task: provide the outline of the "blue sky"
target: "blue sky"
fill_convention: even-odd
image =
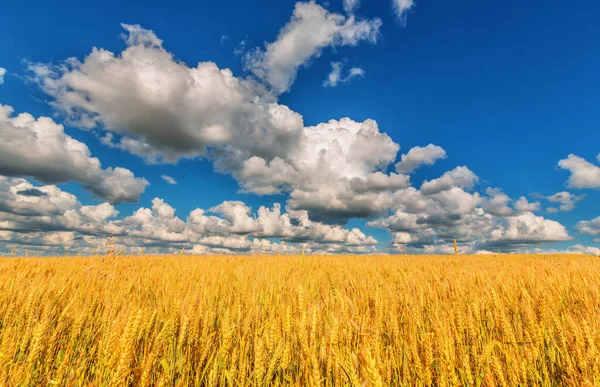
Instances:
[[[592,3],[575,6],[557,1],[503,2],[501,7],[470,0],[460,2],[393,0],[364,2],[339,0],[327,2],[235,2],[226,6],[213,2],[172,5],[156,2],[104,2],[89,6],[77,2],[10,4],[4,7],[0,25],[0,68],[6,69],[0,89],[0,104],[6,105],[0,123],[4,146],[0,145],[0,233],[4,252],[15,246],[30,250],[94,249],[112,232],[129,252],[145,246],[160,251],[184,248],[198,252],[379,252],[445,253],[456,237],[463,251],[560,251],[600,253],[600,129],[598,47],[600,5]],[[395,167],[408,154],[413,166]],[[178,184],[168,184],[161,176],[170,176]],[[106,56],[91,54],[94,47]]]

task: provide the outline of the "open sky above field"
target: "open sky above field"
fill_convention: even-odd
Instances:
[[[198,253],[255,252],[447,253],[456,239],[461,252],[582,252],[600,255],[600,43],[600,2],[572,3],[556,0],[506,1],[494,4],[472,0],[379,0],[213,2],[45,2],[36,0],[4,4],[0,13],[0,225],[0,253],[16,249],[42,252],[87,251],[100,247],[110,233],[128,252],[181,250]]]

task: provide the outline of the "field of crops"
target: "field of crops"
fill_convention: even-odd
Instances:
[[[494,255],[480,256],[125,256],[102,260],[98,257],[30,258],[0,258],[0,386],[113,386],[274,385],[513,386],[600,385],[600,258],[587,256]]]

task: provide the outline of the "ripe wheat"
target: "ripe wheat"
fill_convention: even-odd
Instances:
[[[7,258],[0,260],[0,386],[41,385],[82,386],[264,386],[268,385],[477,386],[511,386],[600,385],[600,261],[595,257],[526,255],[472,256],[180,256],[117,256],[118,265],[98,257],[40,258]]]

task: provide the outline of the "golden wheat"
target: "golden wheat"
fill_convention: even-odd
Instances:
[[[587,256],[516,255],[482,256],[189,256],[177,254],[170,256],[115,256],[118,265],[98,257],[10,258],[0,259],[0,386],[43,385],[80,386],[219,386],[312,385],[430,386],[509,386],[600,385],[600,259]]]

